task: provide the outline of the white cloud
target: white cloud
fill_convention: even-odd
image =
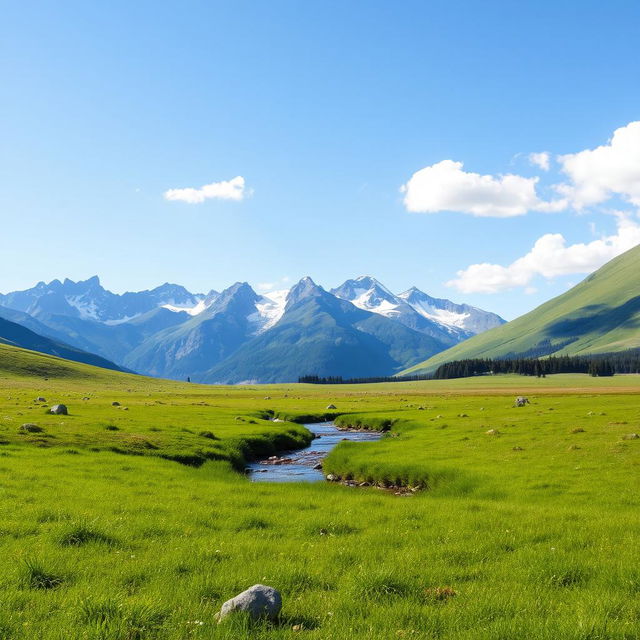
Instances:
[[[256,284],[255,288],[259,292],[265,294],[273,291],[287,285],[288,282],[290,282],[290,276],[283,276],[279,281],[275,282],[264,282]]]
[[[587,206],[601,203],[618,194],[634,205],[640,206],[640,120],[617,129],[608,143],[591,150],[586,150],[573,154],[562,155],[558,157],[562,170],[569,178],[571,182],[555,186],[558,192],[571,200],[573,206],[579,210]]]
[[[189,188],[169,189],[163,195],[166,200],[173,201],[180,201],[192,204],[197,204],[209,199],[219,199],[241,201],[249,193],[245,189],[245,180],[243,176],[238,176],[230,180],[211,183],[198,188]]]
[[[640,243],[640,225],[627,215],[618,213],[617,231],[614,235],[606,236],[588,243],[567,244],[563,234],[546,234],[538,239],[530,251],[524,256],[507,266],[487,263],[474,264],[458,272],[456,278],[446,284],[464,293],[494,293],[518,287],[527,287],[535,277],[540,276],[550,279],[561,275],[590,273],[617,256]]]
[[[547,152],[534,152],[529,154],[528,158],[531,164],[538,167],[544,171],[549,171],[550,167],[550,154]]]
[[[405,194],[404,203],[408,211],[432,213],[442,211],[454,211],[481,217],[512,217],[526,214],[529,210],[548,211],[557,211],[566,207],[566,201],[545,202],[540,200],[536,193],[537,177],[529,178],[511,174],[498,176],[484,175],[463,171],[463,163],[450,160],[445,160],[417,171],[400,190]]]

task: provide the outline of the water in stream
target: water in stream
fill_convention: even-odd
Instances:
[[[324,480],[325,476],[322,469],[314,469],[338,443],[344,440],[355,441],[372,441],[380,439],[382,434],[372,431],[340,431],[332,422],[304,425],[311,431],[320,437],[313,440],[308,447],[284,454],[279,458],[293,461],[276,464],[269,460],[255,462],[248,465],[248,473],[253,481],[270,482],[292,482],[296,481],[313,482]]]

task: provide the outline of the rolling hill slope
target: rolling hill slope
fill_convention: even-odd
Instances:
[[[553,354],[579,355],[622,351],[640,346],[640,246],[637,246],[606,264],[570,290],[511,322],[476,336],[421,363],[404,371],[402,374],[430,373],[443,363],[472,358],[537,357]]]
[[[40,335],[21,325],[0,317],[0,344],[8,345],[59,357],[64,359],[91,365],[98,367],[120,371],[125,371],[112,362],[101,357]]]

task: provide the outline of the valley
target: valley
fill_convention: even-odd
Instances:
[[[208,386],[152,379],[95,368],[0,345],[0,436],[2,552],[9,561],[0,568],[0,629],[6,638],[80,639],[289,638],[415,637],[468,639],[516,637],[582,640],[590,633],[609,638],[632,638],[637,622],[637,499],[634,480],[640,460],[639,377],[632,375],[601,379],[578,375],[549,376],[545,379],[505,376],[376,385],[286,385]],[[359,489],[328,482],[251,482],[243,472],[248,463],[313,443],[305,425],[332,418],[345,427],[386,430],[379,442],[340,442],[323,462],[323,473],[372,485]],[[213,615],[223,601],[256,582],[279,588],[285,601],[279,622],[250,625],[241,616],[216,625]],[[69,415],[47,416],[45,407],[64,402]],[[401,496],[377,487],[396,485],[418,489]],[[526,393],[531,404],[514,408],[514,396]],[[38,425],[40,432],[22,430],[25,423]]]

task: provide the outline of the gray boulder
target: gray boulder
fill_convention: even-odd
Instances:
[[[232,613],[238,611],[247,613],[251,619],[256,620],[261,618],[276,619],[280,612],[282,607],[282,601],[280,593],[272,587],[258,584],[256,584],[223,604],[221,610],[215,616],[219,622]]]
[[[65,404],[57,404],[55,405],[54,405],[49,409],[49,413],[57,415],[68,415],[68,410]]]
[[[530,401],[525,397],[520,396],[516,398],[515,402],[515,406],[518,407],[523,407],[527,404],[530,404]]]
[[[326,408],[326,410],[334,410],[338,408],[333,404],[329,404]]]

